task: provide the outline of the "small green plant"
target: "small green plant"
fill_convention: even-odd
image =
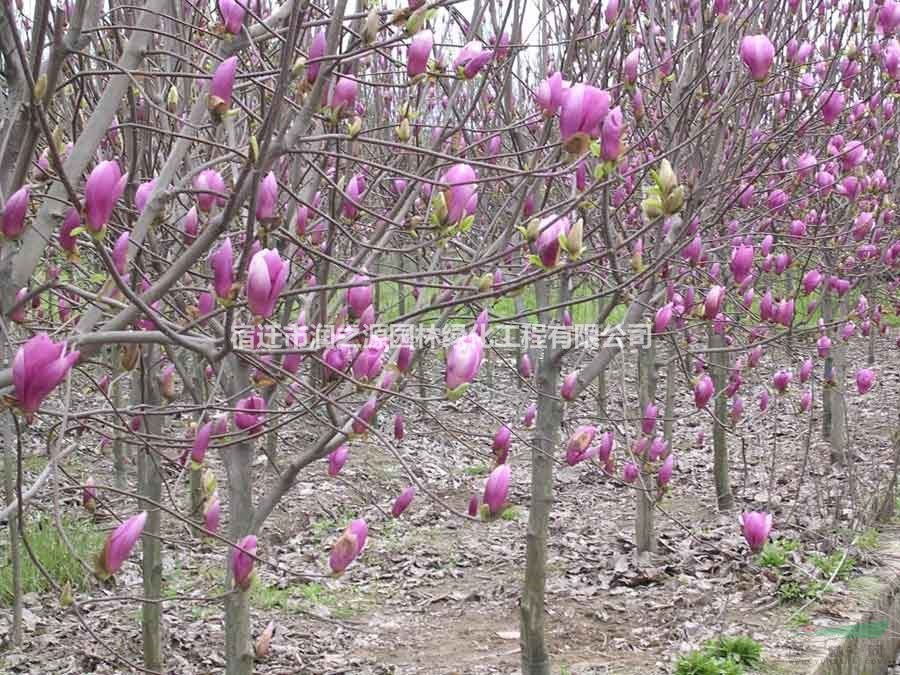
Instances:
[[[869,528],[857,537],[856,544],[861,551],[872,551],[878,548],[880,533],[876,528]]]
[[[777,592],[781,602],[787,604],[815,598],[827,588],[824,582],[813,580],[806,582],[802,582],[794,580],[784,580],[779,586]]]
[[[715,657],[700,651],[693,651],[678,658],[675,667],[675,675],[742,675],[744,671],[739,663]]]
[[[828,579],[834,578],[840,580],[847,580],[855,567],[855,560],[848,555],[845,555],[843,551],[837,550],[826,556],[814,555],[810,556],[810,562],[821,571],[824,577]]]
[[[489,473],[489,469],[488,465],[482,464],[477,464],[475,465],[467,466],[463,469],[465,473],[470,476],[477,476],[486,475]]]
[[[707,655],[737,663],[746,668],[754,668],[761,663],[762,646],[758,642],[747,636],[723,636],[708,642],[704,650]]]
[[[84,590],[89,583],[90,575],[78,560],[72,556],[59,534],[51,518],[45,516],[36,521],[26,523],[26,536],[34,556],[52,579],[61,586],[68,583],[73,590]],[[89,566],[102,548],[104,537],[92,524],[82,520],[62,519],[62,528],[76,555]],[[23,593],[50,591],[51,586],[26,552],[21,550],[21,565]],[[12,571],[7,548],[0,558],[0,603],[7,605],[11,604],[13,596]]]
[[[510,521],[516,521],[519,517],[519,510],[514,507],[508,507],[502,512],[501,517],[503,520]]]
[[[251,604],[256,607],[269,610],[274,609],[287,609],[292,593],[291,589],[287,588],[282,589],[275,586],[266,586],[259,582],[258,579],[254,579],[251,591]]]
[[[800,545],[799,541],[788,539],[779,539],[779,540],[767,543],[759,555],[758,561],[760,565],[776,568],[784,566],[788,563],[788,554],[798,549]]]
[[[811,617],[804,612],[798,612],[792,616],[788,622],[788,627],[796,629],[810,625],[812,621]]]

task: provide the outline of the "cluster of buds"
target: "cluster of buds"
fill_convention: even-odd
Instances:
[[[677,176],[667,159],[663,159],[658,170],[651,173],[653,185],[645,191],[645,197],[641,203],[642,212],[648,221],[663,216],[670,216],[678,213],[683,206],[686,194],[686,190],[683,185],[679,185]]]

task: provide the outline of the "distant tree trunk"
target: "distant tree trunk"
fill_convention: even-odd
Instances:
[[[674,419],[674,403],[676,379],[677,375],[676,360],[672,358],[667,359],[666,374],[666,384],[664,408],[664,417],[663,428],[664,440],[670,447],[673,439]]]
[[[655,552],[657,544],[655,535],[654,514],[655,502],[652,479],[642,471],[642,477],[636,493],[637,503],[635,525],[635,544],[637,554]],[[655,400],[657,379],[654,344],[651,340],[649,348],[638,348],[638,370],[639,410],[638,419],[642,418],[644,410],[647,404]]]
[[[830,439],[832,461],[842,465],[846,463],[847,437],[846,414],[846,388],[845,384],[847,372],[847,346],[845,341],[838,336],[833,347],[834,357],[833,371],[834,377],[834,384],[831,389],[832,403],[832,421]],[[846,297],[842,299],[839,311],[842,317],[847,317],[847,301]]]
[[[608,419],[607,400],[607,388],[606,373],[605,369],[599,375],[597,379],[596,409],[598,418],[602,420]],[[597,320],[599,333],[602,334],[605,327],[601,319],[604,313],[604,303],[602,299],[597,299]]]
[[[113,467],[115,487],[120,490],[127,490],[127,475],[125,465],[125,457],[123,446],[122,434],[119,432],[115,432],[112,441]],[[115,410],[120,410],[123,406],[123,401],[122,388],[125,382],[124,378],[118,378],[111,386],[110,395],[112,404]],[[115,365],[115,356],[111,359],[112,369],[112,374],[116,373],[118,369]]]
[[[834,377],[833,366],[833,359],[830,351],[824,360],[823,378],[824,382],[823,393],[823,406],[822,435],[825,440],[830,439],[832,431],[833,390],[832,381]],[[830,325],[834,319],[834,303],[831,291],[826,283],[823,291],[822,304],[822,317],[826,327],[826,334],[835,334]],[[840,461],[832,452],[831,458],[832,462]]]
[[[727,402],[725,397],[722,393],[727,386],[729,361],[727,352],[722,351],[725,347],[725,341],[722,335],[714,333],[711,328],[709,333],[710,359],[716,395],[714,410],[715,417],[713,435],[714,457],[714,478],[716,490],[717,503],[719,511],[726,511],[733,508],[734,503],[730,480],[730,465],[725,424],[727,413]]]
[[[22,618],[23,610],[23,594],[21,568],[21,553],[19,545],[18,526],[18,510],[14,510],[9,516],[8,525],[10,541],[10,549],[9,554],[11,565],[13,608],[11,636],[11,640],[14,646],[21,647],[23,640]],[[4,487],[6,503],[9,504],[16,500],[15,486],[17,466],[16,448],[17,446],[11,417],[14,413],[9,410],[0,415],[0,424],[4,448]]]
[[[527,543],[525,580],[520,610],[521,675],[550,675],[550,660],[544,637],[544,598],[546,570],[548,520],[553,498],[553,457],[559,446],[559,431],[562,420],[562,404],[558,395],[560,368],[559,360],[551,357],[551,349],[548,345],[540,362],[537,373],[538,401],[537,426],[532,453],[531,482],[531,501],[526,539]]]
[[[253,441],[244,441],[232,445],[224,451],[229,497],[229,538],[236,543],[250,532],[254,511],[252,498],[253,478],[252,462],[254,455]],[[226,557],[226,587],[229,591],[225,597],[226,663],[226,675],[252,675],[254,658],[250,642],[250,612],[249,593],[233,587],[233,579],[230,561],[232,550]],[[245,368],[231,355],[223,365],[231,374],[226,382],[226,390],[231,397],[248,386],[249,378]]]
[[[144,601],[142,608],[143,655],[145,668],[152,671],[161,672],[163,667],[161,629],[161,603],[162,565],[160,536],[161,514],[160,509],[149,502],[143,502],[141,506],[148,514],[142,537],[142,568]],[[162,485],[158,456],[152,451],[148,443],[137,452],[138,461],[139,493],[156,504],[161,501]],[[160,398],[157,380],[154,371],[156,349],[150,348],[144,351],[140,370],[134,372],[138,375],[139,397],[146,410],[159,410]],[[163,416],[159,414],[143,414],[143,430],[152,437],[161,437]]]

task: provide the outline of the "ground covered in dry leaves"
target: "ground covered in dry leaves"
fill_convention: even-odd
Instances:
[[[833,466],[820,434],[821,392],[817,386],[813,432],[806,455],[807,417],[795,412],[802,389],[795,379],[786,398],[759,415],[755,400],[760,385],[748,380],[743,387],[748,419],[730,439],[737,509],[720,515],[714,507],[711,440],[698,444],[698,431],[711,438],[711,418],[695,411],[683,380],[675,432],[676,471],[657,517],[660,550],[648,560],[636,561],[632,548],[634,494],[603,474],[598,465],[565,466],[560,448],[551,521],[547,600],[547,630],[556,672],[583,675],[618,673],[632,675],[671,672],[674,656],[722,632],[751,635],[762,643],[771,672],[791,672],[790,664],[802,657],[806,639],[796,615],[815,625],[840,624],[848,609],[847,588],[855,575],[882,564],[878,547],[857,545],[867,526],[859,521],[871,497],[889,477],[893,458],[891,434],[897,429],[900,364],[896,349],[886,341],[878,343],[877,386],[860,398],[848,380],[854,493],[848,491],[848,469]],[[254,634],[274,620],[277,627],[269,655],[256,666],[258,674],[511,674],[518,670],[518,594],[524,571],[530,453],[520,419],[531,395],[498,366],[489,387],[485,375],[458,403],[431,402],[425,412],[415,399],[389,411],[406,414],[408,433],[399,450],[434,498],[421,491],[400,520],[390,519],[390,502],[410,481],[397,470],[397,462],[373,444],[357,440],[340,478],[328,478],[324,461],[308,469],[261,533],[259,553],[271,563],[260,569],[253,593]],[[126,599],[140,596],[139,557],[134,554],[112,586],[94,587],[75,596],[103,600],[83,607],[88,632],[51,592],[26,596],[26,648],[0,652],[3,673],[137,673],[113,659],[111,651],[140,662],[140,608]],[[197,544],[183,525],[166,519],[164,616],[167,672],[188,675],[221,672],[223,666],[222,545]],[[818,600],[785,604],[779,600],[777,575],[748,555],[737,520],[739,511],[767,508],[775,514],[775,536],[800,540],[802,551],[826,554],[857,538],[847,554],[857,563],[849,580],[836,580]],[[511,508],[501,520],[486,524],[464,520],[447,509],[464,512],[470,495],[481,490],[490,462],[490,439],[500,420],[513,427]],[[362,516],[370,523],[369,544],[360,559],[338,580],[326,575],[328,550],[348,519]],[[102,484],[111,460],[97,454],[96,433],[82,436],[84,452],[66,466],[75,482],[92,473]],[[582,423],[610,424],[599,419],[592,391],[567,410],[567,432]],[[49,422],[42,420],[28,432],[23,451],[32,457],[42,454]],[[310,438],[302,429],[289,429],[279,438],[279,461]],[[610,376],[608,413],[615,421],[622,417],[617,365]],[[261,453],[257,466],[261,482],[272,481],[276,472]],[[188,495],[183,477],[169,485],[182,507]],[[63,499],[65,511],[86,519],[72,494]],[[133,510],[125,498],[107,497],[125,514]],[[626,364],[625,378],[633,392],[634,367]],[[8,609],[2,609],[0,630],[9,628]],[[221,474],[221,464],[211,451],[207,461]],[[175,420],[172,433],[183,434],[184,420]],[[389,430],[393,415],[381,414],[380,421]],[[618,466],[625,460],[624,448],[616,447]],[[40,466],[26,470],[26,486]],[[36,503],[29,510],[49,509],[50,503]]]

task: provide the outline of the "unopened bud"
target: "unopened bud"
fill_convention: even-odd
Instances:
[[[411,135],[411,126],[408,119],[404,117],[399,124],[397,128],[396,132],[398,139],[402,142],[406,142],[410,139]]]
[[[657,173],[657,184],[660,190],[663,194],[667,194],[676,188],[678,181],[677,177],[671,165],[667,159],[663,159],[660,164],[660,167]]]

